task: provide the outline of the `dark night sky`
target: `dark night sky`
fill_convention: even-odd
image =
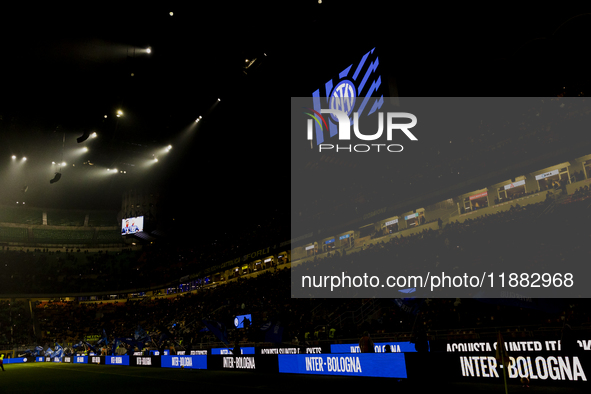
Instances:
[[[495,9],[418,7],[411,11],[389,2],[336,2],[298,1],[290,5],[274,2],[258,3],[256,10],[250,4],[215,2],[195,6],[173,5],[109,6],[100,2],[80,9],[31,8],[5,11],[0,37],[3,74],[0,113],[0,176],[4,178],[0,196],[2,205],[25,196],[34,205],[57,207],[120,208],[121,194],[129,186],[148,184],[164,192],[180,211],[207,224],[215,211],[217,220],[231,217],[248,220],[276,209],[289,211],[289,158],[286,111],[289,97],[310,95],[329,76],[376,45],[382,52],[384,72],[395,78],[400,96],[555,96],[563,85],[576,90],[589,86],[582,55],[589,46],[589,16],[579,17],[554,31],[569,19],[585,11],[559,11],[541,8],[523,11],[499,6]],[[126,175],[98,178],[81,164],[88,158],[103,168],[134,162],[135,166]],[[68,136],[64,156],[71,158],[60,182],[50,186],[53,171],[50,162],[61,158],[63,132]],[[73,141],[86,129],[98,131],[99,139],[86,141],[93,156],[72,156],[80,146]],[[267,53],[262,65],[248,76],[242,74],[243,59]],[[173,150],[147,170],[139,167],[169,143]],[[28,157],[26,165],[15,174],[11,154]],[[197,130],[187,131],[199,115],[205,116]],[[117,122],[114,112],[121,107],[126,114]],[[30,187],[25,195],[18,193],[25,184]],[[149,46],[154,50],[150,55],[140,52]],[[219,97],[223,100],[210,110]]]

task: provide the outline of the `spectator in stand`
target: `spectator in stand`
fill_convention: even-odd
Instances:
[[[232,351],[233,355],[239,355],[241,354],[241,350],[238,337],[235,340],[234,347]]]
[[[363,353],[375,353],[374,343],[373,342],[368,331],[365,331],[359,342],[360,352]]]
[[[119,355],[125,355],[127,353],[127,349],[125,347],[123,343],[121,343],[116,350],[116,354]]]

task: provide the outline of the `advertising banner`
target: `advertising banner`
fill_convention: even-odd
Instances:
[[[509,352],[509,362],[506,373],[509,383],[519,383],[522,378],[528,378],[530,386],[565,385],[586,385],[591,371],[591,354],[584,352],[577,354],[558,352]],[[405,354],[406,358],[408,378],[420,380],[425,377],[425,371],[430,371],[430,378],[443,381],[490,382],[503,382],[503,366],[496,360],[494,352],[480,353],[411,353]]]
[[[295,347],[297,346],[289,347],[280,347],[258,348],[256,350],[256,354],[312,354],[331,353],[330,346],[322,345],[323,346],[309,347]]]
[[[238,370],[256,372],[278,372],[277,355],[262,355],[240,356],[211,355],[207,357],[207,370]]]
[[[374,347],[375,353],[386,353],[386,346],[390,346],[390,350],[394,353],[416,352],[415,344],[410,342],[385,342],[381,343],[374,343]],[[360,349],[358,344],[331,344],[331,353],[360,353]]]
[[[161,356],[161,368],[176,368],[199,369],[207,369],[207,356],[205,355],[182,356],[176,355],[178,356]]]
[[[232,349],[224,348],[212,348],[211,350],[211,354],[214,355],[223,355],[232,354]],[[255,354],[255,348],[253,347],[245,347],[241,348],[241,354],[246,355],[251,354]]]
[[[405,354],[364,354],[366,353],[348,356],[342,355],[278,355],[280,373],[352,376],[381,377],[394,378],[407,378],[405,359]]]
[[[121,356],[106,356],[105,359],[105,364],[108,365],[130,365],[129,362],[129,358],[130,356],[123,355]]]
[[[129,356],[129,365],[134,366],[160,367],[161,365],[161,357],[163,356]]]
[[[29,363],[39,361],[35,359],[37,358],[31,357],[21,357],[17,358],[12,358],[4,359],[3,362],[5,364],[27,363]],[[42,359],[44,358],[42,357],[38,357]]]

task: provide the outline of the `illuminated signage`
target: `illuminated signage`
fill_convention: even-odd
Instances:
[[[190,275],[191,279],[196,278],[204,274],[208,274],[217,270],[223,269],[228,267],[237,266],[242,262],[243,263],[247,262],[258,257],[267,255],[271,253],[271,249],[276,250],[276,244],[273,248],[269,247],[245,255],[219,264],[215,264],[203,269],[203,271]]]
[[[309,245],[311,246],[308,246],[304,249],[307,250],[314,249],[315,246],[313,245]]]
[[[280,373],[312,374],[323,375],[362,376],[375,377],[407,378],[404,354],[358,354],[353,356],[337,355],[320,355],[312,356],[300,354],[302,355],[278,355]]]
[[[407,216],[405,216],[405,220],[413,219],[414,218],[419,216],[419,214],[417,213],[412,214]]]
[[[394,353],[409,352],[416,352],[415,344],[410,342],[388,342],[384,343],[374,343],[374,347],[375,353],[385,353],[386,349],[386,346],[390,346],[390,350]],[[358,344],[331,344],[331,353],[360,353],[360,349]]]
[[[106,364],[107,365],[129,365],[129,356],[108,356],[105,358]]]
[[[325,244],[327,244],[335,242],[335,239],[330,239],[332,240],[325,241]]]
[[[270,354],[314,354],[329,353],[330,349],[327,347],[325,347],[324,351],[322,347],[318,346],[319,347],[294,347],[272,348],[258,348],[257,354],[261,354],[265,355]]]
[[[345,234],[347,235],[340,236],[339,239],[340,240],[342,240],[350,237],[350,234]]]
[[[516,187],[520,186],[525,185],[525,180],[522,180],[517,182],[511,183],[509,184],[504,186],[504,189],[507,190]]]
[[[40,357],[41,360],[37,359],[36,361],[34,358],[22,357],[18,357],[16,358],[11,358],[5,359],[2,361],[6,364],[26,363],[30,362],[39,361],[44,361],[43,358],[44,357]]]
[[[470,196],[469,199],[470,200],[478,199],[479,198],[486,197],[488,194],[488,192],[483,192],[478,194]]]
[[[300,352],[300,348],[261,348],[260,350],[260,354],[299,354]]]
[[[535,177],[536,180],[539,180],[559,174],[559,169],[537,175]]]
[[[224,348],[212,348],[211,350],[211,354],[214,355],[220,355],[233,354],[232,349]],[[246,355],[251,354],[255,354],[255,348],[253,347],[244,347],[242,348],[241,349],[241,354],[245,354]]]
[[[251,259],[261,255],[269,253],[270,249],[270,247],[267,247],[267,248],[259,250],[255,252],[248,254],[247,254],[242,257],[242,261],[244,262],[248,260],[249,259]]]
[[[526,341],[509,341],[505,342],[505,347],[508,352],[523,352],[556,351],[561,351],[561,340],[546,340],[542,341],[534,340],[528,340]],[[446,346],[446,352],[492,352],[496,351],[497,342],[449,342]],[[577,343],[581,349],[587,351],[591,350],[591,339],[585,340],[578,340]]]
[[[177,355],[175,356],[162,356],[161,361],[161,367],[166,368],[175,368],[198,369],[207,369],[207,355],[201,355],[181,356]]]
[[[587,381],[586,375],[578,357],[548,356],[528,357],[518,356],[517,358],[509,357],[510,363],[507,369],[508,378],[528,378],[531,380],[539,379],[543,380],[550,379],[550,380]],[[459,356],[462,376],[467,377],[478,377],[499,378],[502,374],[502,365],[497,365],[496,357],[490,356]]]
[[[256,369],[255,357],[244,357],[239,356],[235,357],[223,357],[223,369],[247,369],[252,370]]]
[[[74,363],[87,363],[88,361],[88,357],[86,356],[77,356],[75,357],[74,358]]]
[[[136,365],[152,366],[152,358],[150,357],[137,357],[136,361]]]
[[[398,219],[394,219],[394,220],[386,222],[383,226],[386,227],[384,226],[388,226],[398,223]]]

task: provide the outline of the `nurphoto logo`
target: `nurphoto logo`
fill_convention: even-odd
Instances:
[[[335,109],[321,109],[319,112],[311,108],[303,107],[313,113],[305,112],[305,114],[311,117],[307,122],[307,139],[312,141],[314,136],[313,129],[314,121],[318,124],[317,133],[322,133],[329,128],[322,114],[330,114],[333,119],[338,123],[338,139],[341,141],[351,141],[351,126],[350,111],[346,111]],[[392,141],[394,132],[399,130],[412,141],[418,141],[417,137],[409,130],[418,124],[416,116],[410,113],[402,112],[388,112],[386,115],[386,141]],[[345,145],[318,143],[319,152],[328,150],[354,152],[384,151],[393,152],[402,152],[403,146],[399,144],[389,144],[381,143]],[[358,140],[365,141],[379,141],[384,132],[384,112],[378,112],[378,130],[372,134],[365,134],[360,131],[358,112],[353,112],[353,131],[354,135]],[[394,119],[402,119],[410,119],[410,123],[394,123]],[[316,141],[322,141],[325,139],[317,135]]]

